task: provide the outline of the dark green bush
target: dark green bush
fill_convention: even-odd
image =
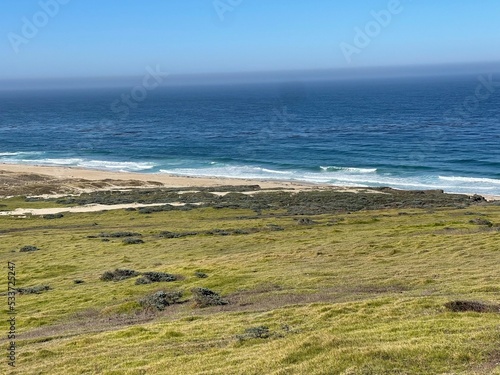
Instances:
[[[142,277],[141,277],[136,280],[135,285],[141,285],[150,284],[153,282],[150,279]]]
[[[486,219],[480,218],[475,218],[477,219],[470,220],[469,223],[478,225],[482,225],[490,227],[494,226],[492,225],[494,224],[490,221]]]
[[[122,242],[127,245],[138,244],[142,244],[145,242],[141,239],[137,238],[124,238]]]
[[[154,282],[169,282],[176,281],[177,279],[178,278],[174,275],[166,273],[160,272],[146,272],[142,274],[142,277],[136,280],[136,285],[144,284],[148,284]]]
[[[31,252],[39,250],[40,249],[35,246],[28,245],[24,246],[20,249],[20,252]]]
[[[115,232],[113,233],[102,233],[98,236],[102,238],[118,238],[135,237],[139,237],[143,236],[139,233],[131,232]]]
[[[465,312],[469,311],[482,313],[493,312],[500,312],[500,306],[496,305],[491,305],[476,301],[462,301],[459,300],[455,301],[451,301],[445,304],[445,307],[449,310],[455,312]]]
[[[162,231],[161,233],[160,231],[159,237],[166,238],[180,238],[190,236],[198,235],[200,233],[198,232],[193,231],[187,232],[181,232],[179,233],[167,231]]]
[[[55,219],[62,218],[65,216],[61,213],[58,213],[54,214],[48,214],[41,216],[45,219]]]
[[[236,229],[231,232],[234,234],[242,234],[240,235],[250,234],[251,232],[250,230],[244,229]]]
[[[265,339],[271,337],[271,333],[268,326],[257,326],[257,327],[253,327],[245,329],[245,331],[243,335],[239,335],[237,336],[239,340],[254,339]]]
[[[142,207],[138,209],[138,212],[141,214],[149,214],[153,213],[160,212],[170,211],[178,209],[177,207],[168,204],[163,206],[162,206]]]
[[[317,224],[317,223],[309,218],[301,218],[297,221],[299,225],[312,225]]]
[[[39,294],[43,292],[47,291],[51,289],[49,286],[45,285],[42,285],[38,286],[22,288],[18,288],[17,291],[20,294]]]
[[[116,269],[113,271],[107,271],[102,274],[100,278],[100,280],[105,281],[119,281],[137,276],[139,275],[139,273],[133,270],[125,269]]]
[[[284,228],[278,225],[274,224],[268,224],[268,226],[269,230],[274,231],[283,231],[284,229]]]
[[[139,304],[146,309],[154,309],[162,311],[168,306],[178,303],[182,297],[182,292],[176,291],[172,292],[158,291],[139,300]]]
[[[210,231],[205,232],[208,234],[213,235],[217,235],[226,236],[232,234],[229,231],[225,230],[218,229],[214,229]]]
[[[198,287],[190,290],[193,294],[194,301],[196,306],[201,308],[210,306],[225,305],[229,302],[223,299],[219,294],[207,288]]]

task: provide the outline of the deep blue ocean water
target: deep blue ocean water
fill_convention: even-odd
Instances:
[[[116,171],[292,180],[350,186],[389,186],[402,189],[442,189],[448,192],[458,192],[500,195],[500,87],[481,86],[478,76],[440,78],[382,79],[320,83],[280,83],[194,87],[163,87],[147,92],[147,97],[133,99],[127,104],[121,103],[121,96],[130,94],[132,88],[0,92],[0,162],[47,165],[75,166]]]

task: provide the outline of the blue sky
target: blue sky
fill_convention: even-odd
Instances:
[[[389,3],[396,0],[240,0],[202,0],[1,0],[0,5],[0,79],[69,77],[119,76],[142,75],[146,66],[160,65],[164,71],[175,74],[316,69],[493,61],[500,61],[500,0],[401,0],[397,14],[391,13],[391,20],[377,29],[372,12],[389,12]],[[355,43],[356,29],[364,31],[371,21],[372,35],[361,49]],[[59,8],[50,15],[40,4],[57,2]],[[348,60],[340,47],[342,43],[356,48]],[[23,29],[26,20],[41,25],[27,33]]]

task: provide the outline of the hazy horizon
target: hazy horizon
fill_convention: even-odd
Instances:
[[[208,85],[243,84],[280,83],[296,81],[307,82],[323,82],[345,80],[385,79],[398,78],[425,77],[439,77],[490,74],[500,72],[500,61],[471,64],[450,64],[407,66],[386,66],[355,68],[349,68],[279,71],[267,71],[228,73],[187,74],[170,74],[160,66],[151,66],[145,67],[153,70],[159,69],[164,75],[160,86],[185,86]],[[54,89],[60,89],[73,88],[77,89],[92,88],[107,88],[124,87],[136,84],[143,78],[144,74],[140,76],[78,77],[52,77],[44,79],[38,78],[12,79],[0,79],[0,91]]]
[[[135,1],[123,1],[119,3],[71,0],[28,0],[21,2],[8,1],[0,4],[0,89],[14,82],[24,86],[28,81],[59,86],[61,81],[81,85],[116,84],[117,80],[132,82],[131,77],[142,77],[148,67],[159,67],[171,77],[170,82],[213,82],[297,79],[327,79],[345,72],[349,78],[405,74],[449,74],[442,66],[452,66],[452,72],[459,65],[483,73],[485,64],[500,64],[500,51],[492,47],[498,44],[500,28],[496,15],[500,10],[500,4],[492,0],[484,0],[480,6],[470,0],[455,2],[444,0],[438,3],[406,0],[363,0],[355,3],[318,0],[313,3],[258,0],[189,0],[178,2],[151,1],[146,4]]]

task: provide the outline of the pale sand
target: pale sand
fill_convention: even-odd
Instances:
[[[114,205],[92,204],[88,205],[58,208],[30,209],[19,208],[12,211],[0,211],[0,216],[17,216],[24,217],[28,215],[39,216],[44,215],[64,213],[81,213],[96,212],[121,209],[163,206],[167,203],[143,204],[133,203],[131,204],[118,204]],[[174,206],[183,206],[185,203],[176,202],[168,203],[168,204]],[[197,203],[193,204],[197,206]]]
[[[166,187],[208,187],[225,186],[260,185],[261,188],[266,189],[286,188],[290,189],[307,190],[326,188],[327,186],[304,183],[285,181],[261,180],[240,179],[232,178],[179,176],[164,174],[152,174],[121,172],[113,172],[70,167],[40,166],[27,165],[7,164],[0,163],[0,170],[17,173],[29,173],[49,176],[53,178],[64,179],[83,179],[93,181],[99,181],[108,179],[126,181],[156,182],[161,183]],[[333,186],[328,186],[328,188],[333,188]]]

